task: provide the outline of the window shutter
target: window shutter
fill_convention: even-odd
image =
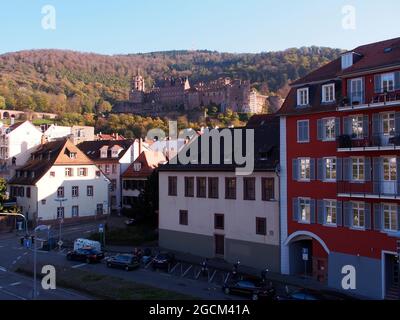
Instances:
[[[293,215],[293,220],[298,222],[299,220],[299,199],[297,198],[293,198],[293,209],[292,207]]]
[[[343,204],[341,201],[337,201],[336,211],[337,215],[337,226],[342,226],[343,222],[342,203]]]
[[[309,137],[309,122],[304,122],[304,124],[303,128],[304,132],[303,137],[304,137],[304,141],[308,141],[310,140]]]
[[[310,200],[310,221],[313,225],[316,221],[316,211],[315,213],[316,209],[316,204],[314,199]]]
[[[323,200],[318,200],[317,203],[317,208],[318,224],[319,224],[323,225],[325,222],[325,211],[324,213],[325,205],[325,201]]]
[[[352,100],[352,92],[351,83],[351,79],[348,79],[347,82],[347,95],[350,100],[351,102]]]
[[[343,161],[343,181],[350,181],[351,179],[351,163],[352,159],[350,158],[344,158]]]
[[[369,135],[369,119],[368,115],[364,115],[363,120],[363,134],[364,138],[368,137]]]
[[[365,203],[365,228],[366,230],[370,230],[371,228],[371,204],[369,203]]]
[[[343,128],[345,136],[346,135],[351,135],[352,133],[352,126],[351,117],[344,117],[344,128]]]
[[[337,158],[336,161],[336,167],[337,173],[336,171],[337,181],[342,181],[343,179],[343,159],[341,158]]]
[[[374,157],[376,158],[373,158],[373,190],[374,194],[379,194],[381,190],[380,191],[381,187],[382,163],[382,159],[378,157]]]
[[[371,181],[371,158],[367,157],[365,159],[365,180],[367,181]]]
[[[374,80],[374,92],[377,93],[382,93],[382,84],[381,79],[382,79],[381,75],[375,75]]]
[[[361,103],[365,103],[365,79],[366,78],[362,77],[361,86]]]
[[[324,120],[320,119],[318,120],[317,121],[317,139],[321,141],[322,140],[324,139]]]
[[[377,203],[375,203],[374,206],[374,213],[373,211],[374,219],[374,230],[379,231],[383,230],[382,229],[382,220],[383,222],[382,215],[382,208],[381,204]]]
[[[400,205],[397,205],[397,216],[398,220],[397,218],[398,226],[398,231],[400,231]]]
[[[335,118],[335,131],[336,137],[339,137],[341,134],[340,119],[341,118]]]
[[[400,90],[400,71],[396,71],[398,72],[395,72],[395,90]]]
[[[299,179],[299,160],[297,159],[293,159],[293,164],[292,169],[293,179],[294,181],[298,181]]]
[[[380,129],[381,119],[380,114],[373,114],[372,129],[372,136],[374,139],[374,143],[380,142],[378,139],[380,138],[380,134],[381,128]],[[377,144],[380,145],[380,144],[381,143]]]
[[[395,115],[395,129],[396,135],[400,135],[400,112],[396,112]]]
[[[310,159],[310,180],[315,180],[315,159],[311,158],[313,159]]]
[[[397,190],[396,194],[399,195],[400,195],[400,157],[398,157],[396,158],[397,174]]]
[[[324,167],[323,165],[324,159],[318,159],[317,162],[317,178],[318,180],[323,181],[324,179]]]
[[[352,225],[351,220],[352,208],[353,206],[351,202],[345,202],[344,205],[344,226],[347,227],[351,227]]]

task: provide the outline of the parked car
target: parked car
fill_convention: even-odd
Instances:
[[[251,297],[252,300],[273,300],[275,297],[275,292],[276,294],[275,288],[271,285],[267,285],[264,281],[257,279],[246,279],[242,280],[233,280],[223,285],[223,289],[224,293],[228,295],[230,294]]]
[[[79,238],[74,241],[74,245],[73,250],[76,250],[84,248],[92,248],[100,252],[102,248],[101,243],[97,241],[93,241],[93,240]]]
[[[127,271],[129,271],[139,267],[140,266],[140,262],[137,256],[129,254],[120,254],[109,258],[106,263],[107,267],[112,268],[121,268]]]
[[[99,262],[104,259],[104,253],[93,248],[83,248],[75,250],[74,250],[67,253],[67,259],[72,261],[84,261],[87,263],[94,263]]]
[[[173,254],[166,252],[162,253],[157,254],[153,260],[152,264],[152,268],[155,269],[163,269],[168,270],[168,267],[174,263],[175,261],[175,257]]]
[[[137,223],[136,219],[129,219],[125,221],[125,225],[128,226],[135,226]]]

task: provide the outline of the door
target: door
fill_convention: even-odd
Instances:
[[[218,256],[222,256],[222,258],[225,254],[225,236],[223,235],[215,235],[215,255]]]
[[[313,276],[320,282],[325,282],[327,281],[328,269],[328,260],[326,259],[320,258],[317,258],[313,259]]]
[[[382,184],[382,193],[388,195],[392,195],[396,194],[397,184],[397,161],[396,157],[386,157],[384,158],[383,159],[383,166],[382,171],[383,169],[382,175],[383,179]]]

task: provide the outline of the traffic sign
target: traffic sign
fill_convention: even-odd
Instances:
[[[309,259],[308,248],[303,248],[302,251],[302,257],[303,261],[308,261]]]
[[[63,241],[61,240],[59,241],[57,242],[59,243],[57,243],[60,248],[63,244]]]
[[[98,231],[99,229],[99,231],[97,232],[102,233],[104,232],[104,226],[105,225],[101,224],[100,223]]]

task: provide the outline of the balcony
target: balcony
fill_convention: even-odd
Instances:
[[[362,198],[383,199],[393,200],[394,199],[400,199],[400,183],[397,181],[391,181],[384,180],[380,181],[367,181],[363,183],[361,182],[341,181],[337,183],[337,191],[338,197]]]
[[[339,136],[337,140],[337,144],[338,152],[369,151],[381,151],[400,150],[400,133],[397,132],[392,134],[389,134],[381,132],[377,132],[369,136],[363,136],[359,137],[348,135],[343,135]]]
[[[357,92],[350,94],[350,97],[346,97],[342,99],[341,103],[338,108],[338,112],[339,111],[362,110],[363,109],[384,107],[395,106],[400,104],[400,90],[376,94],[375,94],[371,100],[372,101],[366,102],[364,101],[365,93],[363,92]]]

